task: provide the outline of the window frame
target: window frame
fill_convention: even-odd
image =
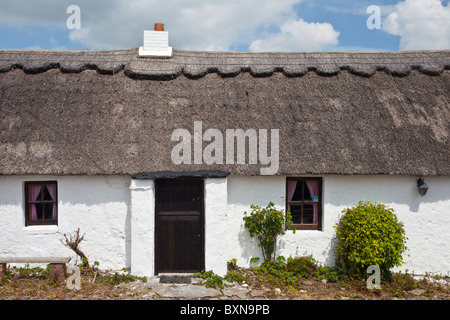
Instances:
[[[58,225],[58,186],[57,181],[25,181],[24,185],[25,191],[25,226],[47,226]],[[39,203],[43,204],[48,203],[53,203],[56,207],[56,219],[46,219],[32,220],[30,217],[31,214],[30,209],[32,203]],[[45,185],[55,185],[55,199],[52,201],[42,199],[43,195],[41,197],[41,201],[29,201],[29,185],[41,185],[42,188]]]
[[[304,224],[292,223],[289,229],[292,230],[311,230],[322,231],[322,224],[323,190],[323,181],[322,177],[287,177],[286,179],[285,200],[286,198],[285,205],[285,209],[287,213],[289,205],[295,204],[300,205],[309,204],[313,204],[317,203],[318,211],[317,214],[317,224]],[[316,180],[319,182],[318,189],[318,200],[316,203],[312,200],[290,201],[288,201],[288,181],[292,180],[301,181],[303,183],[307,180]]]

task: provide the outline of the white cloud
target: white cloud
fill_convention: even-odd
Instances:
[[[396,5],[393,12],[389,14],[382,24],[383,30],[393,35],[401,36],[399,47],[402,50],[415,50],[438,49],[450,49],[450,5],[443,7],[441,0],[406,0]]]
[[[252,51],[320,51],[338,45],[338,38],[340,34],[330,23],[310,23],[306,22],[302,19],[298,20],[287,20],[281,27],[279,33],[273,34],[264,39],[259,39],[252,42],[249,48]]]
[[[38,45],[34,45],[32,46],[27,47],[24,49],[35,50],[42,50],[42,48]]]
[[[81,9],[81,29],[71,31],[70,40],[81,43],[85,48],[100,49],[109,49],[137,47],[142,45],[143,37],[143,30],[153,29],[154,23],[161,22],[165,24],[166,30],[170,32],[169,41],[170,45],[176,49],[207,50],[229,50],[232,45],[249,43],[258,36],[259,31],[273,25],[279,26],[287,19],[296,17],[293,6],[304,0],[226,0],[132,0],[124,1],[114,0],[102,1],[80,0],[42,0],[38,1],[28,0],[19,1],[15,0],[2,0],[0,7],[0,22],[15,26],[39,24],[54,24],[65,28],[67,19],[70,15],[66,13],[67,6],[76,3]]]

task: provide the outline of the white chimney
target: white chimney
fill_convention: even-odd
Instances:
[[[139,56],[160,57],[172,57],[172,49],[169,45],[168,32],[164,30],[164,24],[160,23],[155,23],[154,31],[148,30],[144,30],[144,41],[143,46],[139,48]]]

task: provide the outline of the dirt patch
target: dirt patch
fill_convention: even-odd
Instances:
[[[368,290],[363,281],[346,282],[342,281],[330,283],[325,279],[319,280],[313,277],[309,277],[294,285],[278,286],[266,281],[262,276],[248,275],[244,281],[236,282],[231,282],[224,281],[223,288],[217,287],[220,293],[211,297],[205,296],[200,299],[207,300],[301,300],[424,300],[450,300],[450,278],[431,278],[420,280],[398,280],[394,283],[382,283],[380,290]],[[12,270],[9,275],[4,277],[0,282],[0,300],[159,300],[186,299],[182,297],[173,297],[167,298],[158,294],[158,286],[182,286],[187,284],[160,284],[158,278],[146,279],[98,271],[94,272],[90,271],[81,273],[81,286],[79,290],[69,288],[65,282],[51,280],[43,274],[20,274],[18,270]]]

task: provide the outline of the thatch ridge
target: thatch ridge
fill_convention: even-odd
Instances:
[[[181,75],[191,78],[199,78],[211,73],[216,73],[224,77],[235,76],[243,72],[247,72],[256,77],[270,76],[277,71],[291,77],[303,76],[309,72],[315,72],[319,75],[326,76],[334,76],[345,70],[353,74],[365,77],[370,77],[378,71],[383,71],[394,76],[406,76],[413,70],[417,70],[428,75],[439,75],[445,70],[450,68],[450,50],[436,51],[373,52],[359,53],[325,52],[297,53],[256,53],[206,52],[175,50],[172,58],[157,58],[139,57],[136,49],[131,49],[96,51],[57,51],[35,50],[4,50],[0,51],[0,72],[6,72],[18,67],[27,73],[39,73],[56,68],[63,72],[74,73],[92,69],[102,74],[114,74],[124,71],[127,76],[142,79],[173,79]]]

